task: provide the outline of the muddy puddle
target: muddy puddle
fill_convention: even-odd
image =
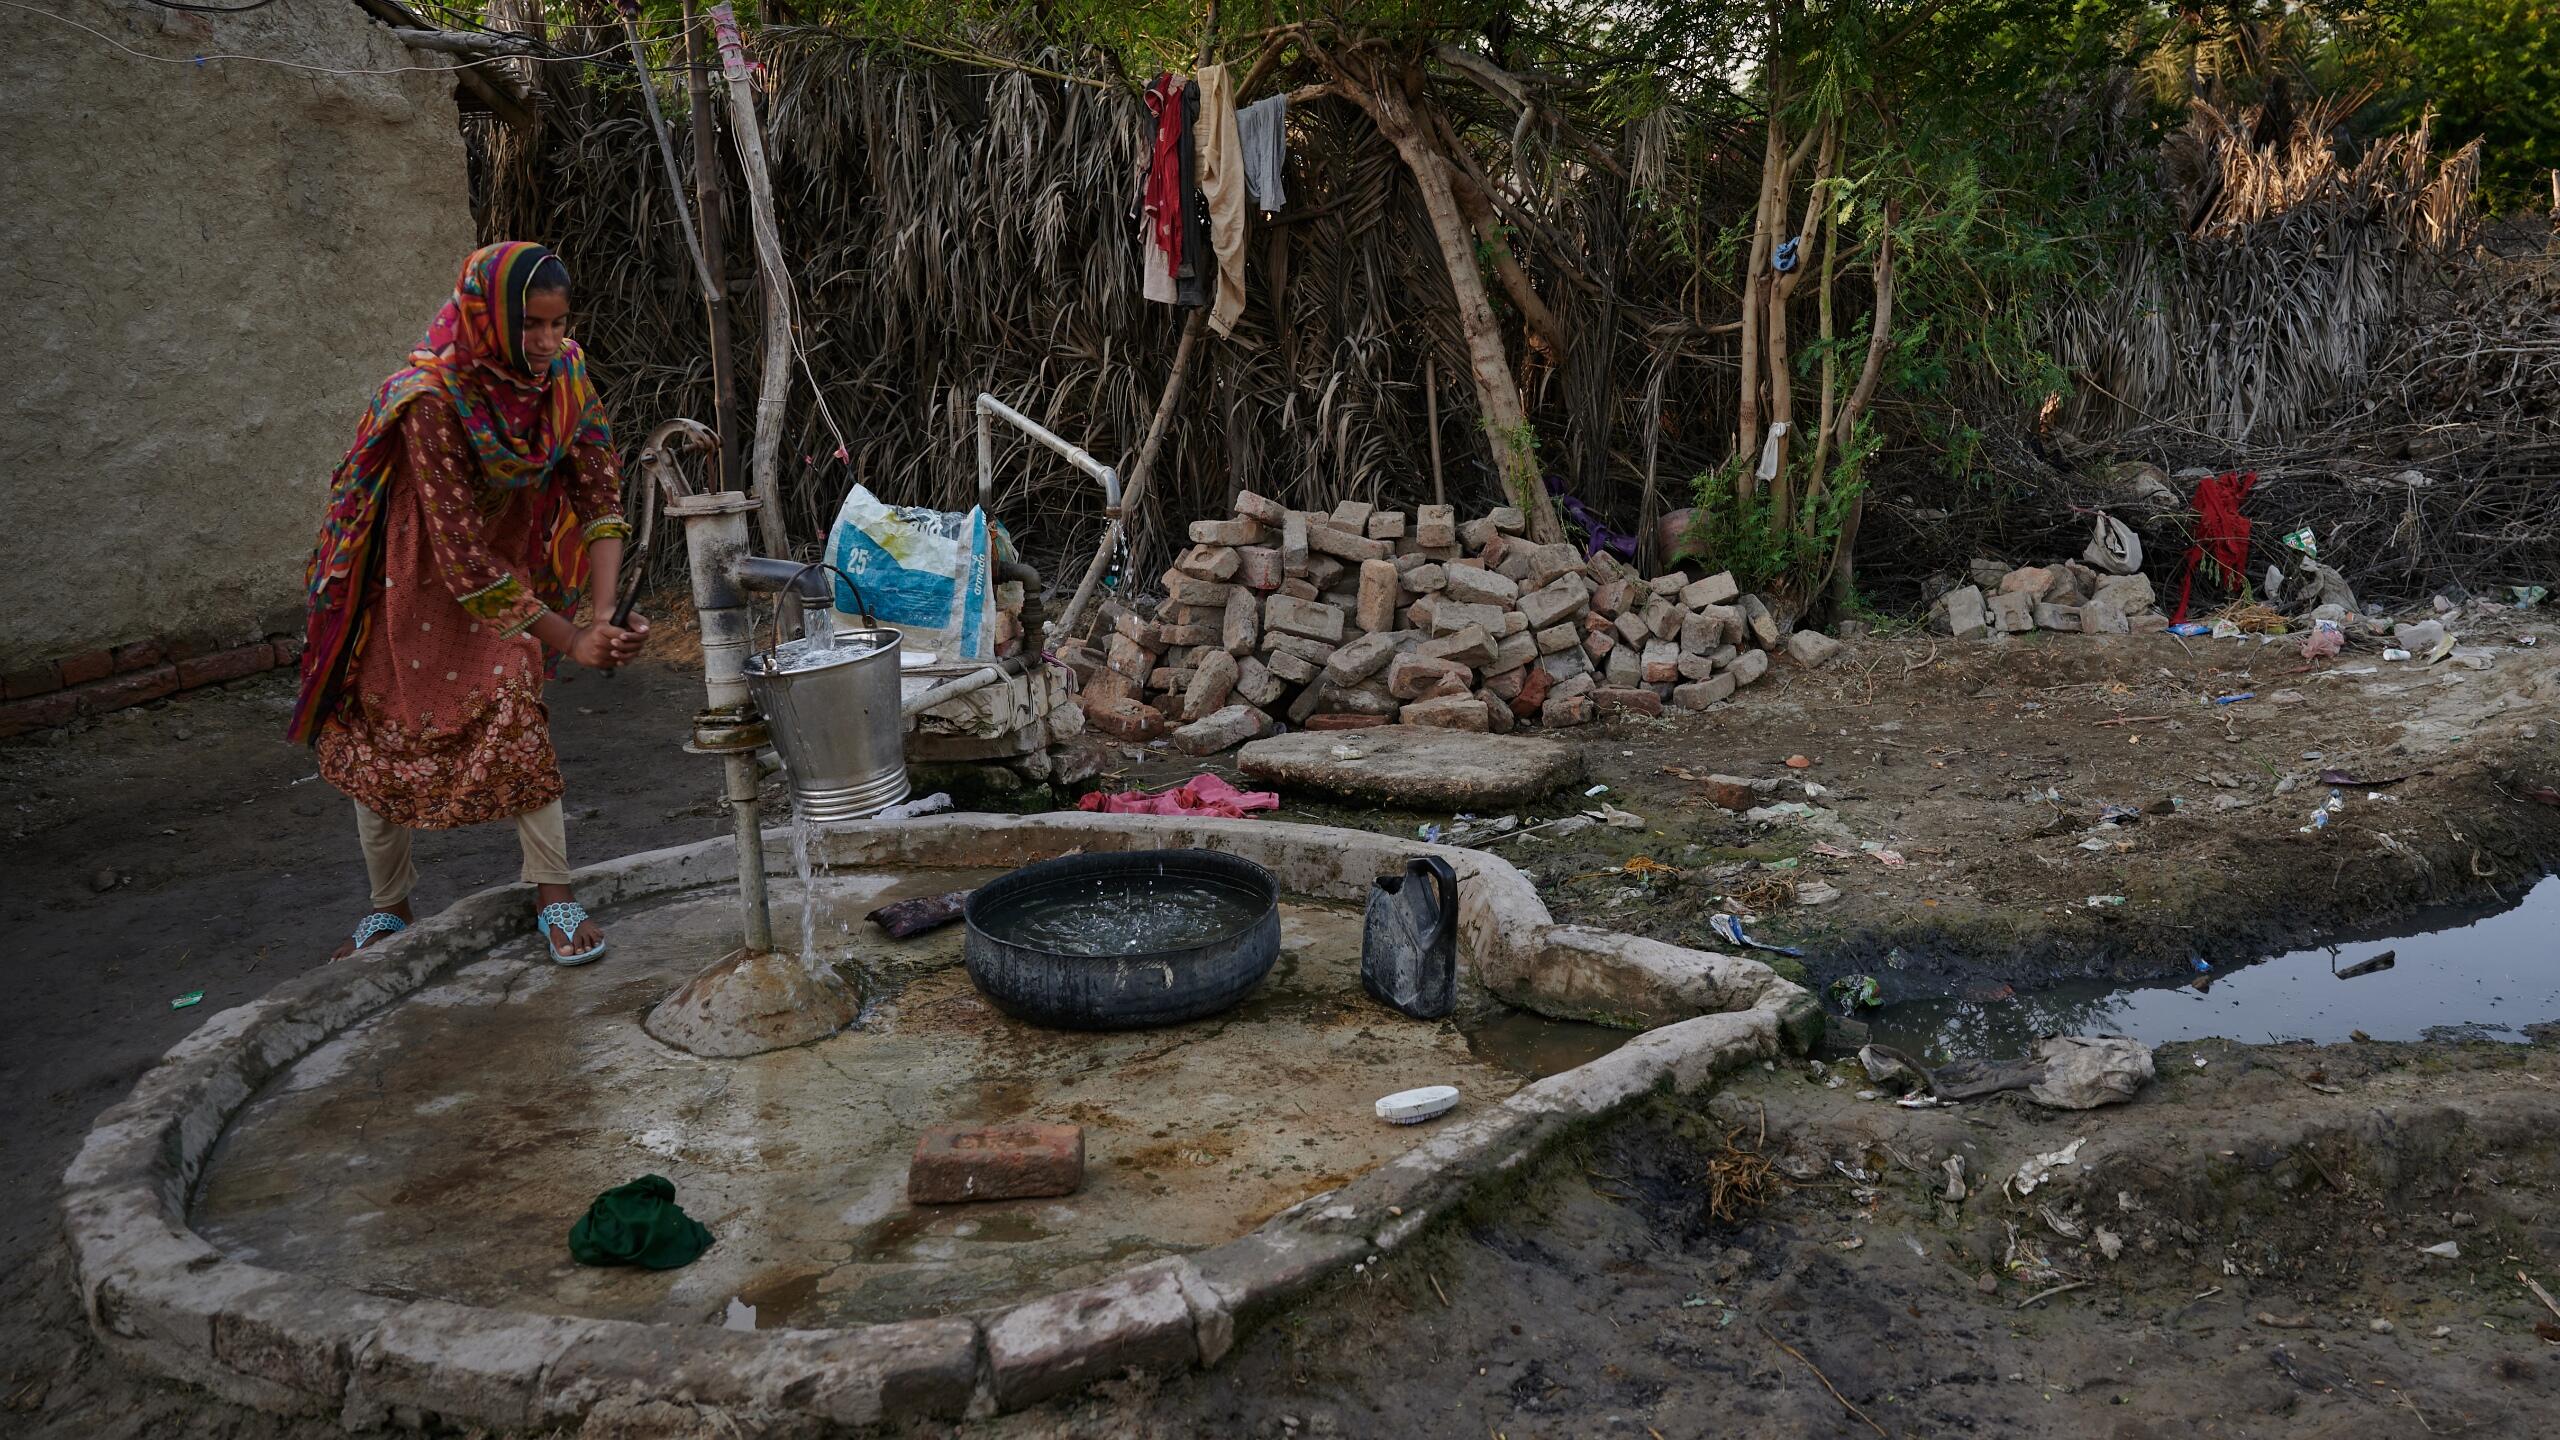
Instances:
[[[2274,1041],[2416,1040],[2451,1034],[2521,1042],[2524,1027],[2560,1020],[2560,876],[2545,877],[2509,906],[2481,905],[2436,908],[2393,928],[2348,932],[2321,946],[2296,950],[2251,964],[2199,973],[2189,981],[2123,986],[2083,980],[1992,999],[1962,998],[1905,1002],[1868,1016],[1876,1040],[1937,1058],[1986,1058],[2024,1053],[2041,1034],[2123,1033],[2152,1044],[2216,1037],[2252,1043]]]

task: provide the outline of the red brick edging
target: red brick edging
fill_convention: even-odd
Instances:
[[[297,662],[304,642],[297,634],[221,649],[201,641],[147,641],[92,651],[0,677],[0,739],[60,726],[84,716],[95,716],[205,686],[227,682]]]

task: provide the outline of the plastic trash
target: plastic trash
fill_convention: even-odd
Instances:
[[[1456,944],[1458,916],[1458,880],[1450,862],[1435,855],[1409,859],[1402,874],[1374,879],[1368,896],[1364,918],[1361,970],[1362,987],[1373,997],[1412,1018],[1434,1020],[1447,1016],[1455,1008]]]
[[[1396,1125],[1417,1124],[1447,1113],[1454,1108],[1459,1098],[1456,1087],[1442,1085],[1417,1088],[1388,1095],[1375,1102],[1375,1112],[1380,1119]]]
[[[169,1008],[173,1010],[188,1008],[198,1004],[204,999],[204,992],[200,990],[191,992],[171,1000]]]
[[[994,614],[990,526],[986,516],[975,508],[963,514],[886,504],[858,483],[845,497],[830,533],[826,559],[853,579],[837,578],[835,608],[849,614],[867,610],[874,620],[897,627],[915,643],[945,661],[992,658],[991,621]]]
[[[878,812],[871,818],[879,820],[893,820],[915,818],[950,811],[955,807],[950,793],[938,792],[890,806]]]
[[[2203,637],[2212,633],[2213,627],[2202,622],[2189,621],[2177,623],[2168,627],[2169,633],[2186,637]]]
[[[2220,707],[2243,702],[2257,698],[2255,692],[2240,692],[2215,697],[2209,702]]]
[[[1863,1008],[1875,1008],[1881,1004],[1881,989],[1873,976],[1857,974],[1844,976],[1834,980],[1827,989],[1827,993],[1844,1013]]]
[[[2101,511],[2096,516],[2093,536],[2084,552],[2084,560],[2094,567],[2114,575],[2132,575],[2141,569],[2143,552],[2139,536],[2131,527]]]
[[[1728,914],[1718,914],[1710,917],[1709,924],[1711,931],[1720,938],[1731,944],[1800,959],[1804,953],[1800,948],[1776,945],[1758,940],[1748,935],[1740,917]]]

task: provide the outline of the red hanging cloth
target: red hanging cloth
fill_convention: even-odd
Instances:
[[[2196,544],[2187,551],[2173,623],[2183,622],[2187,616],[2191,591],[2199,566],[2211,561],[2209,577],[2228,591],[2237,592],[2245,585],[2252,522],[2241,513],[2241,505],[2259,479],[2254,471],[2242,473],[2228,472],[2198,481],[2193,502],[2198,515]]]
[[[1158,122],[1150,150],[1150,163],[1142,190],[1142,209],[1149,222],[1156,247],[1165,254],[1170,274],[1180,274],[1184,216],[1180,179],[1180,146],[1183,134],[1182,80],[1164,72],[1145,88],[1145,103]]]

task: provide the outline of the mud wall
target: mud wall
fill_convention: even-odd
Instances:
[[[164,63],[116,51],[104,40],[24,10],[0,10],[0,308],[15,330],[0,387],[0,673],[143,638],[191,637],[228,645],[298,626],[300,579],[328,480],[370,392],[423,329],[474,240],[452,78],[429,71],[352,76],[193,56],[227,52],[343,69],[437,66],[347,0],[283,0],[237,16],[184,15],[135,0],[31,0]]]

